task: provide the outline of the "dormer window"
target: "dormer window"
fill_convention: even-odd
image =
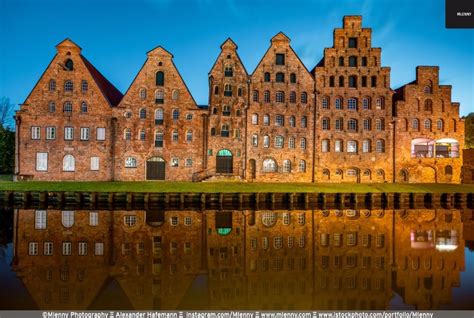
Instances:
[[[74,68],[74,64],[72,60],[71,59],[67,59],[65,63],[65,67],[67,71],[72,71]]]
[[[285,55],[280,53],[277,53],[276,56],[276,65],[285,65]]]

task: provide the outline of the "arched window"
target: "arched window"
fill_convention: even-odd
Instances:
[[[296,92],[292,91],[290,93],[289,99],[290,103],[296,103]]]
[[[219,87],[216,85],[214,88],[214,94],[217,95],[219,94]]]
[[[156,74],[156,86],[164,86],[164,73],[162,71],[158,71]]]
[[[338,109],[342,109],[343,107],[342,98],[336,98],[335,103],[335,108]]]
[[[339,76],[339,87],[344,87],[344,76]]]
[[[263,138],[263,146],[264,148],[268,148],[270,143],[270,139],[268,135],[264,135]]]
[[[444,123],[442,119],[438,119],[437,122],[437,129],[441,131],[444,131]]]
[[[289,119],[289,126],[291,127],[295,127],[295,116],[290,116]]]
[[[275,117],[275,125],[278,126],[284,126],[284,116],[279,114],[278,113]]]
[[[140,140],[144,141],[146,138],[146,134],[145,130],[141,129],[139,132],[139,140]]]
[[[306,149],[306,137],[305,139],[304,137],[300,139],[300,148],[302,149]]]
[[[49,112],[54,113],[56,110],[56,106],[55,102],[51,101],[50,101],[48,105],[48,108]]]
[[[288,148],[290,149],[294,149],[295,147],[295,138],[293,137],[289,137],[288,140]]]
[[[275,148],[283,148],[284,144],[284,137],[279,135],[278,134],[275,138]]]
[[[74,64],[72,60],[71,59],[67,59],[65,62],[65,66],[66,70],[71,71],[74,69]]]
[[[263,118],[263,125],[268,126],[270,122],[270,116],[267,114],[265,114]]]
[[[155,124],[158,125],[163,125],[164,119],[163,109],[159,108],[155,110]]]
[[[339,57],[338,62],[339,60],[339,66],[344,66],[344,57],[340,56],[342,57]]]
[[[357,153],[358,151],[358,146],[357,141],[351,140],[347,142],[347,152],[350,153]]]
[[[269,72],[265,72],[264,75],[264,82],[270,82],[270,74]]]
[[[337,152],[343,152],[343,143],[341,139],[336,139],[334,142],[334,151]]]
[[[329,99],[327,97],[323,97],[322,100],[321,104],[323,109],[329,109]]]
[[[147,95],[147,92],[145,88],[141,88],[139,92],[139,96],[141,100],[145,100]]]
[[[289,160],[284,160],[283,163],[283,172],[286,172],[287,173],[291,172],[291,161]]]
[[[295,73],[291,73],[290,76],[290,83],[296,83],[296,75]]]
[[[267,89],[265,92],[264,90],[264,102],[266,103],[270,103],[270,93]]]
[[[65,102],[63,106],[63,112],[66,113],[71,113],[73,109],[72,104],[71,102]]]
[[[301,119],[301,128],[306,128],[307,126],[307,118],[306,116],[302,116]]]
[[[137,166],[137,162],[136,158],[132,157],[127,157],[125,160],[125,167],[128,168],[136,168]]]
[[[253,134],[252,137],[252,146],[257,147],[258,145],[258,136],[257,134]]]
[[[186,133],[186,141],[188,142],[192,142],[193,138],[193,132],[190,130],[189,129]]]
[[[363,129],[367,131],[370,131],[371,129],[371,119],[369,118],[365,118],[363,121]]]
[[[87,113],[88,111],[88,106],[86,102],[82,102],[81,105],[81,112],[83,113]]]
[[[324,177],[325,176],[329,178],[330,174],[330,171],[327,169],[323,169],[322,173]]]
[[[178,100],[179,98],[179,90],[173,90],[172,95],[172,99],[174,100]]]
[[[251,118],[252,118],[252,123],[253,125],[257,125],[259,120],[259,118],[258,114],[254,113]]]
[[[321,152],[329,152],[330,150],[330,143],[328,139],[323,139],[321,143]]]
[[[73,82],[70,80],[66,80],[68,81],[65,81],[64,87],[64,91],[67,92],[72,92],[73,90]]]
[[[69,171],[67,172],[75,171],[75,157],[69,154],[67,155],[65,155],[63,159],[63,171]]]
[[[367,139],[365,139],[364,141],[363,139],[362,148],[362,152],[367,153],[371,152],[371,140]]]
[[[157,90],[155,93],[155,103],[158,104],[163,104],[164,102],[164,92],[161,90]]]
[[[258,90],[254,90],[253,93],[253,100],[254,102],[258,102],[259,100],[259,92]]]
[[[453,170],[452,166],[448,165],[445,167],[445,174],[447,175],[451,175],[453,174]]]
[[[381,131],[385,129],[384,120],[383,118],[378,118],[380,119],[376,119],[376,130]]]
[[[163,146],[163,133],[161,132],[155,132],[155,147],[158,148],[162,148]]]
[[[306,92],[302,92],[301,95],[301,102],[302,104],[306,104],[307,102],[307,94]]]
[[[51,91],[51,92],[56,90],[56,81],[52,79],[49,82],[49,91]]]
[[[279,72],[277,73],[276,74],[276,82],[284,82],[284,73]]]
[[[431,86],[427,85],[428,86],[425,86],[423,90],[425,92],[423,93],[430,94],[432,93],[432,89]]]
[[[86,80],[82,80],[81,83],[81,91],[84,93],[88,91],[88,82]]]
[[[342,169],[338,169],[335,171],[335,175],[342,176],[343,174],[343,173]]]
[[[229,137],[230,133],[229,132],[229,125],[227,124],[225,124],[221,126],[221,137]]]
[[[425,99],[424,107],[424,111],[428,112],[432,112],[433,108],[432,110],[432,101],[431,99],[427,99],[426,101]]]
[[[431,120],[429,119],[425,119],[424,124],[424,128],[431,131]]]
[[[417,119],[412,119],[412,128],[417,131],[419,130],[419,120]]]
[[[348,101],[347,108],[350,110],[357,110],[357,99],[355,98],[349,98]]]
[[[178,109],[174,109],[172,112],[172,116],[173,120],[178,120],[179,118],[179,111]]]
[[[275,224],[276,222],[277,216],[275,212],[274,212],[268,211],[270,212],[263,212],[262,215],[262,221],[263,225],[267,226],[271,226]]]
[[[325,130],[329,130],[330,128],[330,119],[328,118],[323,118],[321,122],[322,129]]]
[[[385,107],[384,98],[382,97],[378,97],[376,100],[376,108],[379,109],[384,109]]]
[[[225,116],[230,116],[231,110],[229,105],[224,105],[223,107],[223,111],[222,115]]]
[[[210,131],[211,136],[215,136],[216,132],[216,128],[214,127],[212,127]]]
[[[232,77],[233,75],[233,70],[232,66],[228,65],[226,67],[225,65],[225,69],[224,76],[227,77]]]
[[[61,221],[63,226],[67,228],[69,228],[73,226],[74,224],[74,211],[66,210],[68,211],[62,211],[61,214]],[[62,273],[63,275],[63,271],[61,271]],[[66,273],[65,275],[67,275]]]
[[[142,119],[146,119],[146,110],[145,108],[141,108],[139,111],[139,118]]]
[[[179,138],[179,136],[178,129],[177,131],[176,129],[172,131],[172,141],[174,142],[178,142]]]
[[[354,119],[352,118],[348,120],[347,125],[347,129],[350,131],[357,131],[358,129],[358,124],[357,119]]]
[[[352,75],[348,77],[349,81],[349,87],[352,88],[357,88],[357,76]]]
[[[276,102],[281,103],[283,103],[285,100],[284,92],[282,91],[277,91],[276,94]]]
[[[299,163],[299,172],[306,172],[306,161],[304,160],[300,160]]]
[[[277,165],[274,159],[268,158],[263,161],[263,172],[277,172]]]
[[[385,144],[384,140],[380,139],[376,141],[376,152],[379,153],[384,153],[385,151]]]
[[[126,128],[125,130],[124,128],[124,140],[131,140],[131,136],[132,136],[131,130],[130,128]]]
[[[368,97],[364,97],[362,101],[363,106],[364,107],[362,108],[366,110],[371,109],[370,103],[370,99]]]

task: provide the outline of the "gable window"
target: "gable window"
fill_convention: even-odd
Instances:
[[[301,138],[300,141],[300,148],[302,149],[306,149],[306,138]]]
[[[164,86],[164,73],[162,71],[158,71],[156,74],[156,86]]]
[[[51,91],[51,92],[56,90],[56,81],[52,79],[49,82],[49,91]]]
[[[100,127],[96,129],[96,138],[98,141],[102,141],[105,140],[105,128],[102,128]]]
[[[276,94],[276,102],[281,103],[283,103],[285,98],[284,93],[283,91],[277,91]]]
[[[45,210],[36,210],[35,213],[35,229],[46,229],[47,225],[47,211]]]
[[[56,138],[56,127],[46,127],[46,139],[49,140],[55,140]]]
[[[330,76],[329,81],[329,87],[334,87],[335,85],[335,78],[334,76]]]
[[[63,112],[66,113],[71,113],[73,109],[72,107],[72,103],[70,102],[65,102],[63,106]]]
[[[37,153],[36,154],[36,170],[39,171],[47,171],[48,169],[48,153],[39,152]]]
[[[357,38],[353,37],[350,37],[348,43],[349,48],[357,48]]]
[[[228,65],[226,66],[225,67],[224,76],[227,77],[232,77],[233,75],[233,70],[232,66]]]
[[[162,119],[164,118],[163,109],[160,108],[155,111],[155,125],[163,125],[164,120]]]
[[[350,56],[349,59],[349,66],[352,67],[357,67],[357,57],[355,56]]]
[[[161,132],[156,132],[155,135],[155,147],[160,148],[164,147],[163,146],[163,133]]]
[[[267,114],[265,114],[263,118],[263,125],[268,126],[270,121],[270,116]]]
[[[50,101],[48,105],[48,108],[49,112],[54,113],[56,110],[56,106],[55,102],[51,101]]]
[[[232,96],[232,86],[229,84],[225,84],[224,89],[224,96],[228,96],[228,97]]]
[[[428,112],[432,112],[433,108],[432,110],[432,103],[431,99],[427,99],[426,101],[425,99],[424,110],[424,111]]]
[[[125,167],[128,168],[136,168],[137,166],[137,162],[136,158],[132,157],[127,157],[125,161]]]
[[[307,118],[306,116],[302,116],[301,119],[301,128],[306,128],[307,126]]]
[[[38,126],[35,126],[31,127],[31,139],[38,140],[40,139],[41,132],[41,128]]]
[[[64,138],[66,140],[73,140],[74,134],[74,128],[72,127],[65,127]]]
[[[66,81],[65,82],[64,87],[64,91],[67,92],[72,92],[73,90],[73,82],[69,80],[68,80]]]
[[[157,90],[155,93],[155,103],[158,104],[163,104],[164,102],[164,92],[161,90]]]
[[[277,53],[276,56],[276,65],[285,65],[285,55],[280,53]]]
[[[99,169],[99,159],[100,161],[99,157],[98,157],[95,156],[90,158],[90,170],[93,171],[98,171]]]
[[[270,82],[270,74],[269,72],[265,72],[264,75],[264,82]]]
[[[290,76],[290,83],[296,83],[296,75],[295,73],[291,73]]]
[[[147,95],[147,92],[145,88],[141,88],[139,92],[139,96],[141,100],[145,100]]]
[[[83,113],[87,113],[88,111],[88,106],[86,102],[82,102],[81,105],[81,112]]]
[[[238,87],[238,94],[237,94],[240,98],[242,96],[243,92],[242,88],[240,87]]]
[[[71,71],[74,69],[74,64],[72,60],[71,59],[67,59],[65,63],[65,66],[66,70]]]
[[[81,91],[84,93],[88,91],[88,82],[86,80],[82,80],[81,83]]]
[[[357,76],[349,76],[349,87],[352,88],[357,88]]]
[[[190,130],[189,129],[186,133],[186,141],[188,142],[192,142],[193,138],[193,132]]]
[[[147,109],[143,108],[139,110],[139,118],[142,119],[146,119],[146,110]]]
[[[276,82],[284,82],[284,74],[280,72],[276,73]]]
[[[179,98],[179,90],[173,90],[172,93],[172,99],[174,100],[178,100]]]
[[[216,85],[214,88],[214,94],[217,95],[219,94],[219,87]]]
[[[179,118],[179,111],[180,110],[174,109],[172,113],[172,116],[173,120],[178,120]]]
[[[259,94],[258,90],[254,90],[253,93],[253,100],[254,102],[258,102],[259,100]]]
[[[230,133],[229,135],[229,125],[225,124],[223,126],[222,124],[221,131],[221,137],[229,137]]]
[[[80,140],[86,141],[89,140],[90,133],[90,129],[86,127],[81,127],[80,130]]]
[[[63,171],[67,171],[70,172],[75,171],[75,157],[69,154],[65,156],[64,155],[63,162]]]
[[[264,102],[266,103],[270,103],[270,93],[267,89],[264,93]]]
[[[302,104],[306,104],[307,102],[307,94],[306,92],[302,92],[301,95],[301,102]]]

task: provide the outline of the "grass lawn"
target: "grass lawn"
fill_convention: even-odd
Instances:
[[[339,184],[318,183],[316,184],[304,183],[257,183],[235,182],[213,182],[203,183],[181,182],[67,182],[51,182],[29,181],[18,182],[4,181],[0,181],[0,190],[35,191],[57,191],[112,192],[205,192],[209,193],[222,192],[321,192],[332,193],[339,192],[343,193],[392,192],[431,192],[435,193],[450,192],[474,192],[474,185],[432,184]]]

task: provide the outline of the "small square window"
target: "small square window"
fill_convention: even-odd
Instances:
[[[357,38],[349,38],[349,48],[357,48]]]
[[[276,56],[276,65],[285,65],[285,55],[280,53],[281,54],[277,53]]]

